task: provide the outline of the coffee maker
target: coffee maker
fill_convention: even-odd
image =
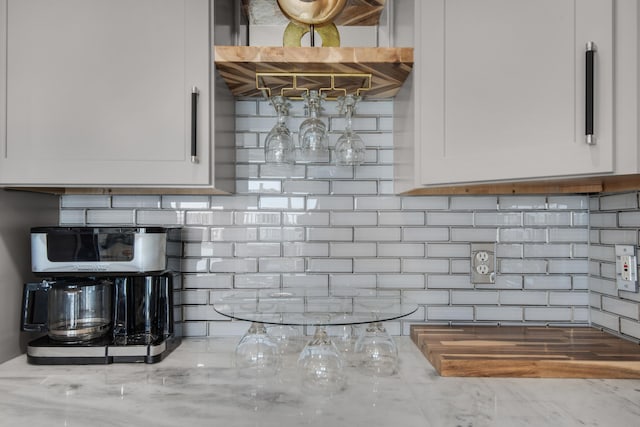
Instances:
[[[168,268],[168,254],[171,240],[179,234],[179,229],[168,229],[160,227],[37,227],[31,229],[32,272],[43,280],[24,284],[22,319],[22,331],[48,333],[29,342],[27,348],[27,360],[34,364],[102,364],[135,362],[154,363],[161,360],[180,344],[179,313],[174,307],[174,284],[178,276]],[[180,247],[179,240],[172,247]]]

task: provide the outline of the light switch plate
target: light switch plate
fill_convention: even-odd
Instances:
[[[638,265],[635,246],[627,245],[615,245],[616,265],[616,280],[618,289],[630,292],[638,292],[638,281],[637,277],[638,273]]]
[[[496,260],[495,255],[496,247],[495,243],[471,243],[471,282],[475,284],[490,284],[495,283]]]

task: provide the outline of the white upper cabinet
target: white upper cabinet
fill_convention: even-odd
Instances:
[[[212,136],[212,108],[217,100],[211,98],[211,65],[210,1],[203,0],[0,0],[2,25],[6,25],[0,55],[7,64],[2,69],[0,95],[6,96],[5,131],[1,135],[0,183],[6,185],[99,186],[216,186],[215,153]],[[196,143],[192,148],[192,114],[196,115]],[[196,108],[192,110],[192,90],[195,86],[198,92]],[[226,119],[233,126],[232,114],[225,113]],[[197,162],[192,162],[192,153],[197,156]]]
[[[403,18],[415,21],[413,32],[398,35],[399,43],[413,37],[416,59],[411,82],[396,99],[395,125],[396,161],[396,191],[401,192],[422,186],[612,173],[614,169],[613,124],[613,2],[602,0],[427,0],[411,2],[399,0],[396,27]],[[593,98],[594,144],[588,144],[585,137],[586,91],[586,46],[590,41],[595,45]]]

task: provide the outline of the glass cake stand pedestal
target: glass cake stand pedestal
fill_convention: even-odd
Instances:
[[[286,336],[286,328],[315,327],[315,333],[299,354],[298,366],[303,386],[317,390],[338,391],[346,387],[345,360],[333,339],[327,332],[327,327],[343,327],[348,330],[355,325],[366,325],[364,331],[357,339],[352,349],[356,366],[369,371],[375,375],[394,375],[398,368],[397,348],[393,339],[383,326],[383,322],[398,319],[414,313],[417,309],[417,304],[402,303],[399,297],[375,296],[299,296],[292,292],[273,292],[268,294],[249,297],[238,295],[227,297],[214,304],[215,311],[229,318],[251,322],[249,329],[236,346],[235,361],[241,375],[250,376],[274,375],[280,367],[282,351],[280,347],[286,340],[277,340],[268,334],[266,325],[276,325],[284,334],[278,336]]]

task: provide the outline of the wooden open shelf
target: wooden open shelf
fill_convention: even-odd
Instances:
[[[362,88],[364,78],[353,78],[353,75],[370,75],[370,89],[360,92],[363,98],[374,99],[391,98],[395,96],[412,70],[413,64],[413,48],[359,48],[337,47],[268,47],[246,46],[214,46],[215,65],[235,97],[265,97],[265,92],[257,88],[262,84],[256,84],[256,73],[267,73],[275,75],[269,81],[271,95],[279,95],[283,88],[292,87],[292,80],[290,74],[299,73],[335,75],[336,85],[344,89],[346,94],[357,94]],[[319,90],[327,86],[327,78],[307,78],[308,89]]]

